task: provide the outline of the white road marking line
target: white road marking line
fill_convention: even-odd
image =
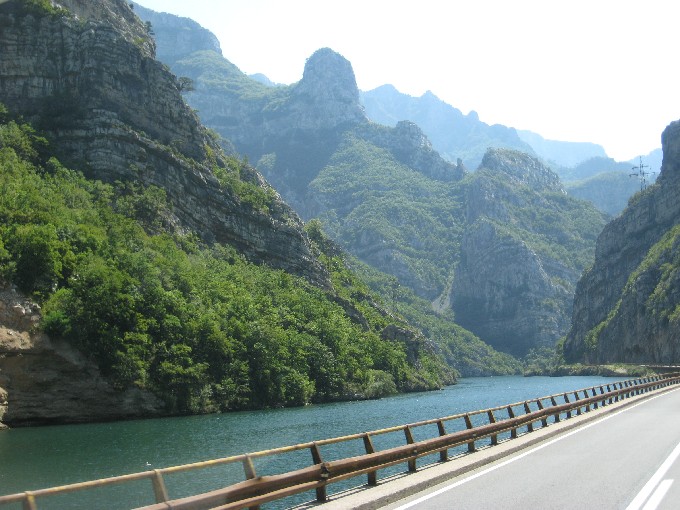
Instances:
[[[440,489],[393,509],[395,510],[406,510],[450,490],[514,462],[532,454],[540,450],[580,432],[639,406],[647,403],[655,399],[673,392],[678,391],[678,389],[674,389],[670,391],[650,398],[597,420],[540,445],[515,457],[509,459],[444,487]],[[626,510],[631,510],[636,507],[629,506]]]
[[[625,510],[637,510],[641,508],[643,504],[663,478],[671,466],[680,455],[680,442],[670,454],[655,473],[649,480]]]
[[[670,488],[673,483],[673,479],[667,479],[662,481],[652,495],[643,508],[643,510],[656,510]]]

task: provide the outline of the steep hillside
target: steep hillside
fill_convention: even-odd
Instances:
[[[373,397],[400,391],[435,388],[454,381],[453,370],[445,364],[437,346],[398,315],[389,311],[347,267],[341,255],[310,238],[297,215],[247,162],[223,153],[215,135],[206,130],[181,96],[182,83],[154,58],[154,45],[148,26],[141,22],[127,2],[116,0],[64,0],[59,8],[46,1],[16,0],[0,4],[0,101],[0,144],[0,288],[12,292],[15,287],[43,310],[30,304],[32,328],[10,324],[11,315],[27,309],[21,296],[8,300],[11,314],[1,313],[2,342],[0,346],[0,406],[8,423],[18,424],[109,419],[123,410],[132,390],[135,415],[202,412]],[[78,414],[55,394],[99,374],[106,380],[99,403],[88,393]],[[47,400],[64,402],[57,414]],[[26,341],[7,340],[16,334]],[[61,383],[46,387],[45,380]],[[76,360],[73,349],[84,356]]]
[[[564,344],[566,360],[593,363],[622,362],[639,363],[678,363],[680,359],[679,313],[680,307],[680,257],[680,239],[679,235],[680,211],[680,121],[668,125],[662,136],[663,160],[660,175],[656,183],[633,197],[628,206],[618,218],[608,224],[598,239],[594,264],[579,281],[575,297],[571,328]]]

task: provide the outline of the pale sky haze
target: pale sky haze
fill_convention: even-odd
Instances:
[[[137,0],[143,6],[193,19],[219,37],[223,55],[247,74],[262,73],[275,82],[289,84],[301,80],[306,59],[319,48],[329,47],[351,61],[359,88],[365,91],[390,83],[403,93],[418,97],[428,90],[466,114],[473,110],[488,124],[498,123],[536,132],[549,139],[592,142],[602,145],[609,156],[621,161],[645,154],[661,146],[660,137],[664,128],[672,121],[680,119],[680,70],[679,39],[680,3],[673,0],[468,0],[464,1],[416,0]]]

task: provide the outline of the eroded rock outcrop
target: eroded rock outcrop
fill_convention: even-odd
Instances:
[[[101,375],[97,366],[80,352],[65,342],[52,340],[37,328],[41,318],[40,306],[24,297],[11,286],[0,283],[0,424],[12,426],[57,423],[71,423],[120,419],[158,415],[164,412],[164,404],[150,393],[136,388],[129,388],[123,391],[114,389]]]
[[[634,197],[621,215],[608,224],[598,239],[594,265],[580,280],[576,291],[571,327],[564,346],[565,355],[569,361],[583,361],[591,363],[625,362],[642,363],[677,363],[680,359],[680,323],[677,311],[680,304],[680,242],[679,238],[680,208],[680,120],[670,124],[662,134],[663,163],[657,183]]]

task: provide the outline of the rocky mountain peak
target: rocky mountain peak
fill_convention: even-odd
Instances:
[[[282,125],[275,120],[263,128],[274,133],[288,132],[292,124],[302,132],[315,133],[334,131],[341,127],[352,126],[368,122],[359,99],[359,93],[352,67],[349,61],[331,49],[323,48],[315,52],[307,61],[302,80],[290,87],[289,99],[284,109],[289,116]]]
[[[542,163],[537,159],[525,153],[518,151],[509,149],[489,148],[484,156],[480,167],[495,171],[504,173],[515,182],[526,185],[538,191],[540,190],[564,192],[558,175]]]
[[[359,105],[359,92],[351,63],[341,55],[328,48],[321,48],[311,55],[306,63],[302,79],[296,88],[297,95],[307,95],[317,101],[331,101],[353,105]]]
[[[141,49],[145,51],[148,56],[155,56],[156,45],[148,26],[142,23],[134,13],[133,6],[125,0],[100,0],[96,1],[86,0],[59,0],[58,4],[68,9],[73,16],[80,21],[111,26],[129,42],[133,43]]]
[[[395,135],[406,145],[412,148],[424,148],[432,151],[432,144],[418,125],[410,121],[399,121],[395,128]]]

